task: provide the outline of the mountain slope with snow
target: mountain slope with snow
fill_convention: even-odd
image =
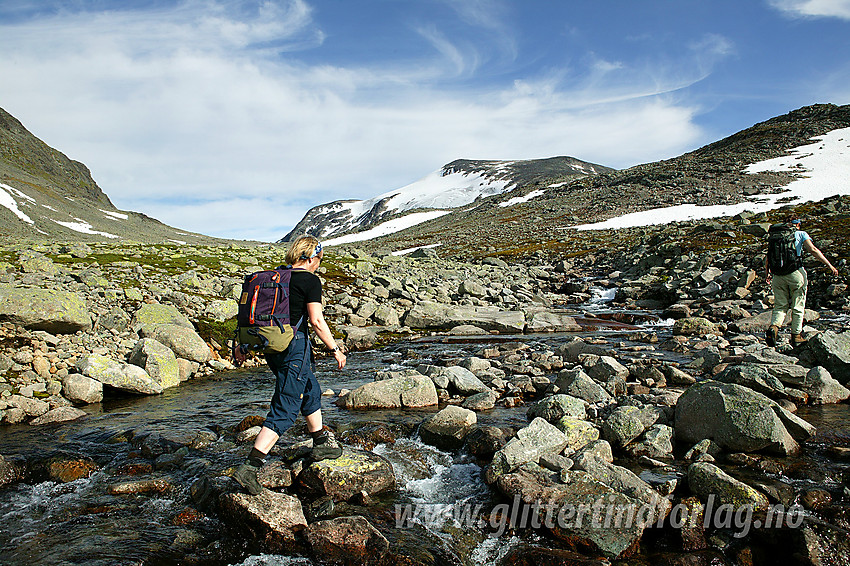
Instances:
[[[366,200],[351,200],[339,201],[314,207],[280,242],[287,241],[300,234],[309,233],[323,239],[351,232],[363,232],[392,221],[396,230],[439,216],[438,211],[445,211],[469,205],[479,199],[508,192],[520,187],[547,179],[571,179],[613,171],[609,168],[568,157],[556,157],[546,159],[518,161],[491,161],[457,160],[416,182]],[[410,212],[423,210],[432,212],[403,221],[398,217],[409,216]],[[390,227],[386,226],[381,235],[389,233]]]
[[[88,168],[82,163],[72,160],[33,135],[15,118],[0,108],[0,235],[18,240],[53,241],[111,241],[126,239],[148,242],[201,243],[219,241],[210,237],[178,230],[140,213],[119,211],[93,179]]]

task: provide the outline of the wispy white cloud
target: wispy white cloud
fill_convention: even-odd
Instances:
[[[768,0],[768,4],[775,8],[793,16],[804,17],[834,17],[850,20],[850,0]]]
[[[184,229],[220,236],[279,239],[313,205],[341,198],[367,198],[413,181],[456,158],[523,159],[565,154],[615,167],[667,157],[691,148],[702,134],[692,121],[699,109],[670,94],[703,78],[707,70],[701,54],[710,53],[716,63],[726,50],[721,37],[708,40],[683,61],[658,64],[590,57],[583,68],[560,68],[502,85],[491,83],[466,90],[450,82],[461,73],[466,81],[479,64],[474,46],[423,25],[423,33],[437,49],[433,56],[378,66],[348,66],[303,62],[298,51],[321,47],[325,36],[305,1],[267,2],[249,10],[245,4],[208,0],[187,0],[176,7],[144,11],[66,12],[0,25],[0,104],[45,141],[86,164],[119,209],[138,210]],[[485,4],[465,16],[490,31],[505,25],[502,19],[488,20]]]

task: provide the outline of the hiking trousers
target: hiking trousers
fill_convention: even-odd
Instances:
[[[791,309],[791,334],[800,334],[802,330],[805,309],[807,288],[807,274],[804,268],[800,267],[799,269],[787,275],[773,275],[771,284],[775,301],[770,324],[781,328],[785,320],[787,312]]]

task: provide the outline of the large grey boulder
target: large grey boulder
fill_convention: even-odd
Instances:
[[[691,386],[678,400],[675,410],[675,435],[677,440],[692,444],[709,438],[725,450],[736,452],[740,451],[749,452],[762,450],[783,455],[795,454],[799,449],[799,445],[784,424],[781,415],[788,420],[776,403],[764,395],[740,385],[707,380]],[[803,440],[807,437],[802,433],[798,440]]]
[[[129,356],[130,363],[144,369],[150,377],[165,389],[180,385],[180,369],[174,352],[168,347],[154,339],[144,338],[138,341]]]
[[[600,356],[589,354],[585,354],[579,358],[587,375],[599,382],[605,383],[614,378],[627,379],[629,376],[629,370],[617,361],[614,357],[605,355]]]
[[[175,324],[165,323],[167,324],[147,325],[141,329],[140,334],[143,338],[151,338],[171,349],[177,357],[200,363],[204,363],[212,358],[212,354],[210,348],[199,334],[193,328]]]
[[[87,331],[92,329],[92,320],[84,299],[78,294],[57,290],[15,287],[8,285],[0,285],[0,322],[7,322],[22,326],[31,330],[42,330],[55,334],[70,334],[79,331]]]
[[[634,457],[646,456],[655,459],[672,457],[673,447],[672,441],[674,432],[672,427],[660,424],[655,424],[650,427],[637,442],[630,444],[627,448],[627,452]]]
[[[443,389],[453,388],[462,395],[469,395],[489,392],[490,388],[485,384],[471,371],[461,366],[452,366],[446,367],[423,364],[416,368],[421,374],[426,375],[434,381],[434,385]]]
[[[606,402],[611,400],[611,395],[600,385],[591,378],[580,368],[574,368],[572,369],[562,370],[558,375],[555,384],[562,393],[584,400],[590,403]]]
[[[602,437],[616,447],[624,447],[640,436],[659,419],[659,412],[650,407],[640,408],[634,406],[624,405],[616,408],[603,423],[602,430]]]
[[[557,426],[557,422],[564,417],[571,417],[577,419],[586,419],[585,401],[565,394],[556,394],[542,399],[531,406],[527,412],[527,416],[531,421],[535,418],[540,417]]]
[[[404,324],[412,328],[421,329],[432,329],[447,330],[462,324],[470,324],[486,330],[491,330],[503,333],[522,333],[526,323],[524,313],[517,311],[504,311],[496,307],[484,306],[464,306],[450,305],[429,301],[423,301],[416,304],[405,316]]]
[[[644,529],[653,524],[654,514],[644,502],[619,492],[582,470],[561,470],[559,482],[550,477],[554,474],[528,464],[512,472],[497,477],[496,488],[511,500],[523,502],[537,512],[537,518],[531,523],[543,525],[556,537],[610,559],[624,559],[637,552]],[[616,515],[606,525],[604,518],[606,509],[616,509]],[[602,505],[599,520],[594,521],[592,509],[600,507],[600,501]],[[580,519],[577,513],[584,510]]]
[[[576,322],[575,318],[565,313],[556,310],[540,309],[526,309],[525,314],[528,321],[526,331],[533,333],[562,332],[577,332],[582,330],[582,327]]]
[[[850,384],[850,332],[836,333],[831,331],[827,331],[817,335],[808,341],[807,349],[802,355],[803,359],[813,366],[822,366],[828,370],[832,377],[844,385]]]
[[[9,406],[18,408],[28,417],[38,417],[48,412],[51,409],[49,403],[33,398],[26,397],[19,395],[12,395],[5,399]]]
[[[428,376],[402,376],[391,379],[367,383],[359,387],[340,399],[339,404],[350,409],[373,409],[407,407],[420,407],[437,405],[439,401],[434,382]]]
[[[712,507],[716,509],[721,505],[730,505],[736,510],[746,505],[751,505],[754,511],[762,511],[767,509],[769,504],[767,497],[752,487],[731,477],[715,465],[707,462],[698,462],[690,465],[688,469],[688,484],[692,492],[698,496],[702,501],[707,502],[712,498],[716,498]]]
[[[781,381],[772,375],[765,366],[751,363],[746,363],[727,367],[715,377],[715,380],[724,383],[734,383],[748,388],[773,398],[784,398],[785,388]]]
[[[808,369],[798,366],[776,366],[780,367],[790,367],[799,368],[800,371],[790,372],[784,372],[776,377],[786,385],[801,390],[807,394],[809,404],[824,404],[839,403],[850,398],[850,390],[833,378],[826,368],[819,366]]]
[[[567,438],[563,433],[543,418],[535,418],[528,426],[519,430],[516,437],[510,440],[503,448],[496,452],[491,463],[488,467],[485,474],[488,483],[492,483],[501,475],[512,471],[526,462],[537,462],[541,456],[560,453],[567,445]]]
[[[477,423],[477,417],[474,411],[453,405],[450,405],[426,419],[419,428],[420,436],[424,442],[445,449],[456,449],[461,447],[466,436]]]
[[[103,384],[126,392],[144,394],[160,394],[163,390],[162,385],[152,379],[143,368],[130,364],[121,364],[105,356],[94,354],[78,359],[77,368],[84,376],[89,377]]]
[[[565,416],[557,420],[554,424],[556,428],[564,433],[567,441],[567,449],[574,451],[582,449],[589,444],[599,439],[599,430],[588,421]]]
[[[653,511],[653,518],[657,520],[658,516],[665,516],[670,509],[671,505],[669,500],[663,497],[646,482],[630,470],[589,454],[585,454],[574,460],[574,467],[578,470],[584,470],[595,479],[610,487],[618,492],[649,505]]]
[[[96,380],[81,374],[68,374],[62,381],[64,397],[73,402],[87,404],[100,402],[103,398],[103,384]]]

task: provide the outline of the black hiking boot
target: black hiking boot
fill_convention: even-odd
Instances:
[[[252,495],[259,495],[263,490],[263,488],[259,482],[257,477],[259,468],[247,461],[237,468],[232,477],[244,488]]]
[[[339,458],[343,453],[343,449],[341,445],[335,438],[334,434],[330,431],[326,431],[325,435],[313,440],[313,447],[311,453],[311,459],[314,461]]]
[[[774,325],[770,325],[767,330],[765,337],[766,344],[770,347],[775,347],[777,343],[778,339],[778,327]]]

